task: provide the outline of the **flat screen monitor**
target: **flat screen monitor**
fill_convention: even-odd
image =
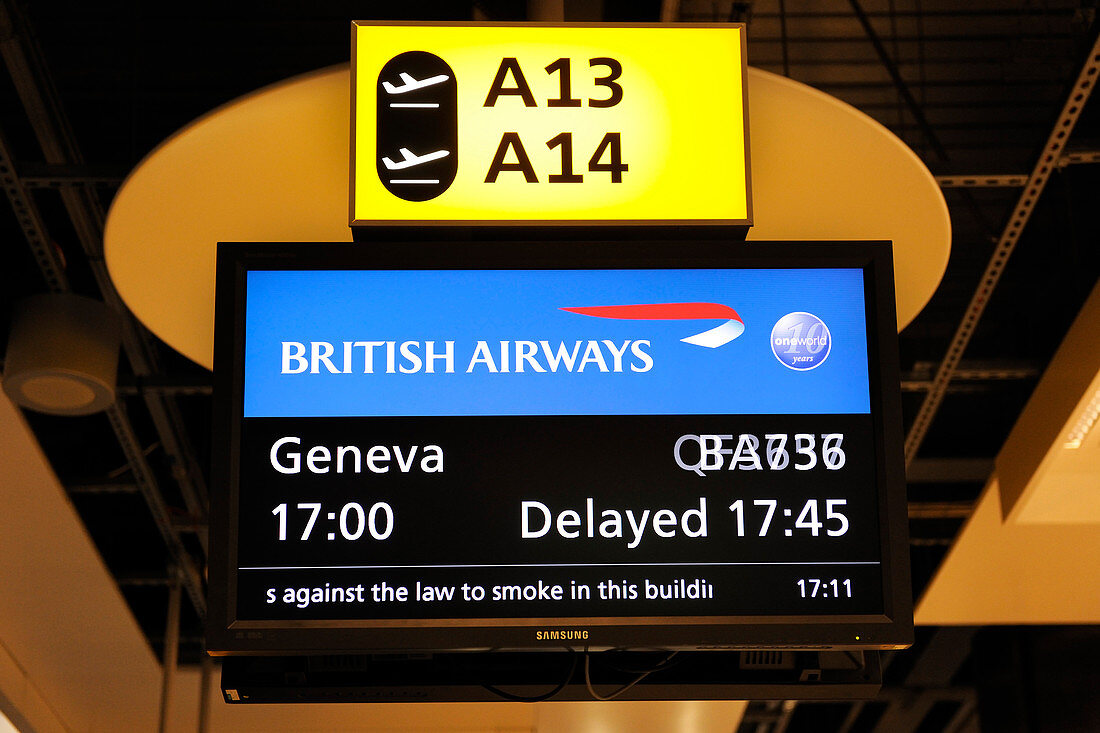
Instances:
[[[591,242],[221,244],[218,249],[215,364],[216,418],[208,647],[213,653],[303,654],[333,652],[579,649],[899,648],[911,642],[912,628],[890,243]]]

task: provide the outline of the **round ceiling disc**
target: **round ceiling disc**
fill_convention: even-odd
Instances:
[[[104,236],[107,267],[118,291],[132,312],[164,342],[200,365],[212,369],[216,243],[220,241],[349,242],[350,79],[348,66],[338,66],[287,80],[228,103],[180,130],[146,157],[124,182],[110,209]],[[908,324],[931,297],[944,274],[950,250],[950,225],[946,203],[932,175],[910,148],[883,126],[851,106],[803,84],[764,71],[748,69],[749,142],[754,223],[747,240],[893,240],[898,328]]]

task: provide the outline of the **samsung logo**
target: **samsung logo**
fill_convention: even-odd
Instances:
[[[589,630],[540,630],[536,632],[536,640],[540,641],[547,640],[589,640]]]

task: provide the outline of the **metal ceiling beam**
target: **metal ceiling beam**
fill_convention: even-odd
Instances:
[[[9,69],[15,88],[41,147],[48,165],[83,165],[84,161],[39,53],[29,24],[13,0],[0,0],[0,53]],[[105,266],[102,239],[105,215],[101,202],[91,189],[84,187],[63,187],[59,192],[105,302],[123,316],[123,346],[135,375],[144,376],[159,373],[158,357],[149,335],[130,313],[115,289]],[[169,396],[147,393],[143,397],[171,464],[172,470],[190,514],[206,514],[207,494],[204,478],[177,406]]]
[[[63,186],[104,185],[118,185],[124,180],[126,172],[114,166],[100,166],[34,163],[23,161],[20,165],[18,173],[23,185],[28,188],[59,188]]]
[[[170,512],[152,470],[147,461],[122,402],[117,402],[105,411],[130,465],[133,478],[148,506],[158,529],[178,570],[181,580],[196,611],[201,619],[205,618],[206,606],[202,575],[190,553],[183,544],[179,531],[173,526]]]
[[[964,519],[969,517],[973,511],[974,503],[970,501],[917,502],[910,501],[908,505],[908,518],[913,519]]]
[[[1081,164],[1100,163],[1100,150],[1075,150],[1064,155],[1058,162],[1058,167],[1062,167],[1072,164]]]
[[[79,495],[131,494],[140,492],[138,486],[133,483],[96,483],[92,484],[72,484],[64,486],[66,491],[69,495]]]
[[[665,23],[677,22],[680,18],[680,8],[681,4],[680,0],[662,0],[660,12],[660,22]]]
[[[143,377],[136,377],[131,380],[120,379],[117,388],[119,394],[131,396],[152,392],[176,395],[211,395],[213,390],[211,375],[181,377],[154,375]]]
[[[794,713],[798,703],[796,700],[784,700],[781,704],[781,711],[777,720],[772,729],[772,733],[785,733],[791,722]]]
[[[991,32],[992,33],[941,33],[920,35],[900,33],[890,39],[902,43],[917,43],[922,41],[926,43],[949,42],[971,42],[1048,41],[1071,41],[1075,36],[1071,33],[1030,34],[1026,33],[1015,34]],[[834,44],[853,44],[863,40],[861,35],[801,35],[788,37],[791,44],[813,43]],[[778,44],[782,42],[779,35],[753,35],[753,47],[765,44]],[[721,15],[713,13],[705,14],[684,14],[684,20],[713,20]],[[734,11],[742,10],[747,3],[737,3],[732,7]],[[754,21],[764,16],[753,14]],[[790,14],[789,18],[795,18],[794,14]]]
[[[956,368],[947,391],[954,393],[972,393],[988,391],[996,388],[994,383],[1035,379],[1042,373],[1038,366],[1022,365],[1010,365],[972,361],[969,365]],[[924,392],[932,389],[934,372],[937,363],[918,362],[910,372],[901,375],[900,387],[903,392]],[[921,368],[927,363],[927,368]]]
[[[59,250],[49,238],[39,212],[25,186],[17,175],[10,149],[5,137],[0,133],[0,182],[11,205],[49,291],[54,293],[67,292],[70,287]],[[2,23],[2,10],[0,10],[0,23]]]
[[[782,55],[782,59],[783,75],[789,77],[790,73],[789,43],[787,25],[787,13],[785,5],[785,0],[778,0],[779,6],[780,36]]]
[[[1027,184],[1029,179],[1026,174],[968,175],[945,175],[935,176],[935,180],[941,188],[986,188],[1021,187]],[[1056,167],[1063,168],[1071,165],[1100,163],[1100,151],[1094,150],[1078,150],[1064,154],[1057,160]]]
[[[941,701],[957,701],[962,705],[975,705],[977,695],[973,689],[962,687],[950,687],[953,678],[962,664],[969,656],[974,629],[967,627],[943,627],[937,630],[909,673],[902,688],[886,688],[881,691],[878,700],[888,700],[889,704],[874,728],[874,733],[913,733],[917,731],[935,704]]]
[[[984,360],[965,360],[959,363],[952,378],[962,381],[1007,381],[1038,378],[1042,373],[1041,365],[1030,360],[1010,359],[988,359]],[[911,371],[903,378],[918,379],[924,374],[930,379],[940,364],[932,361],[916,361]]]
[[[895,11],[881,10],[867,10],[867,16],[874,18],[888,18],[892,14],[900,19],[969,18],[986,18],[995,19],[1003,16],[1005,11],[993,8],[968,8],[960,4],[947,10],[940,10],[924,8],[911,10],[899,9]],[[842,20],[849,17],[846,12],[825,10],[795,10],[788,13],[789,18],[814,21],[831,20]],[[710,18],[715,16],[717,3],[710,0],[689,0],[681,5],[688,6],[683,14],[692,16]],[[1071,17],[1075,11],[1073,7],[1057,8],[1029,7],[1026,12],[1031,16],[1040,16]],[[754,17],[765,19],[778,17],[778,12],[765,10],[754,13]],[[731,4],[729,0],[725,0],[726,6]],[[697,10],[701,6],[706,10]]]
[[[965,380],[954,380],[948,387],[948,392],[962,394],[971,394],[994,391],[997,387],[991,381],[984,383]],[[931,378],[918,380],[904,379],[900,382],[901,391],[909,393],[929,391],[933,385]]]
[[[909,545],[913,547],[950,547],[954,542],[954,537],[924,538],[919,538],[910,536]]]
[[[852,704],[845,718],[838,729],[837,733],[849,733],[866,706],[866,701],[858,701]]]
[[[178,652],[180,641],[180,619],[181,603],[180,584],[177,580],[169,586],[169,594],[162,654],[162,680],[159,710],[159,722],[158,729],[159,733],[165,733],[168,729],[171,718],[170,713],[171,701],[174,693],[173,684],[176,674],[178,663]]]
[[[920,408],[905,440],[905,457],[908,466],[915,458],[947,391],[948,387],[995,288],[1027,222],[1059,159],[1097,80],[1100,69],[1100,33],[1096,38],[1028,179],[999,238],[983,274],[934,378],[933,383]]]
[[[998,174],[996,175],[969,175],[957,176],[947,175],[935,176],[936,183],[942,188],[991,188],[1022,187],[1029,180],[1025,174]]]
[[[899,93],[910,113],[921,129],[931,148],[941,160],[948,160],[948,154],[924,114],[920,104],[912,94],[908,86],[902,78],[895,62],[890,56],[858,0],[848,0],[857,18]]]
[[[849,0],[850,5],[864,31],[910,114],[916,122],[930,148],[942,162],[949,160],[949,155],[932,126],[927,119],[921,105],[913,95],[900,73],[896,60],[891,57],[858,0]],[[985,231],[992,232],[983,212],[969,192],[963,192],[963,198],[976,223]],[[924,44],[928,40],[923,33],[912,39]],[[895,45],[902,39],[895,34],[894,39]]]
[[[944,727],[942,733],[963,733],[963,731],[969,731],[972,733],[980,733],[980,722],[977,712],[977,699],[969,698],[960,703],[960,707]]]
[[[955,482],[974,483],[985,483],[994,470],[994,463],[993,459],[977,458],[933,458],[915,460],[906,470],[906,479],[908,483],[951,483]]]
[[[178,581],[175,577],[159,576],[126,576],[117,578],[118,585],[121,587],[168,587],[178,583]]]
[[[978,629],[972,627],[947,626],[938,628],[910,671],[905,680],[906,687],[952,690],[964,693],[948,695],[945,699],[958,699],[965,696],[970,691],[965,688],[949,688],[954,676],[970,655],[972,638]]]
[[[44,66],[38,59],[37,47],[28,24],[20,14],[18,6],[10,0],[1,0],[0,5],[0,51],[49,166],[84,166],[84,161]],[[103,258],[102,237],[105,213],[99,199],[86,187],[65,187],[60,194],[106,303],[124,315],[124,348],[136,375],[143,376],[159,373],[158,359],[148,333],[132,317],[113,286]],[[175,404],[157,395],[144,395],[162,442],[174,465],[188,509],[193,513],[205,512],[206,494],[205,483],[181,417]]]
[[[83,162],[52,87],[33,51],[34,44],[16,6],[8,0],[0,0],[0,50],[48,164],[79,164]],[[155,372],[155,356],[145,331],[132,318],[113,287],[102,259],[102,231],[104,215],[100,203],[84,188],[61,189],[61,197],[107,304],[124,314],[124,347],[135,373],[144,374]],[[201,575],[192,556],[171,524],[169,510],[123,405],[118,401],[105,411],[134,475],[135,480],[175,563],[181,570],[184,586],[200,618],[205,617],[205,597]],[[205,495],[200,499],[196,486],[202,486],[202,478],[176,406],[161,395],[144,396],[164,448],[173,461],[173,471],[191,513],[205,512]],[[54,249],[36,205],[20,182],[8,146],[0,143],[6,170],[4,188],[17,211],[23,211],[20,221],[51,292],[69,291],[60,256],[47,256]]]

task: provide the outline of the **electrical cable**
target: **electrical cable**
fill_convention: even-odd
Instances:
[[[666,654],[665,659],[652,666],[647,667],[629,666],[617,664],[607,658],[614,656],[615,651],[622,651],[620,650],[610,650],[604,653],[602,661],[605,666],[613,670],[626,674],[646,674],[659,671],[676,666],[684,658],[680,657],[673,659],[677,655],[669,655],[664,651],[660,652]],[[650,653],[652,652],[625,652],[633,655]]]
[[[542,695],[531,697],[527,697],[511,694],[487,683],[483,683],[482,687],[492,693],[506,700],[516,702],[540,702],[548,700],[560,693],[572,679],[576,671],[578,660],[578,654],[574,651],[571,657],[571,665],[568,673],[564,679],[559,685],[549,692]]]
[[[586,646],[584,654],[585,658],[584,669],[584,674],[586,687],[590,695],[595,699],[599,701],[608,701],[616,699],[654,672],[664,668],[679,653],[676,651],[672,652],[654,668],[642,673],[632,681],[623,686],[616,691],[606,696],[602,696],[596,692],[592,684],[590,674],[590,664],[591,656]]]
[[[128,462],[108,472],[105,476],[111,480],[116,479],[131,471],[133,467]],[[151,444],[142,450],[142,455],[147,457],[160,447],[160,441],[155,441]]]

